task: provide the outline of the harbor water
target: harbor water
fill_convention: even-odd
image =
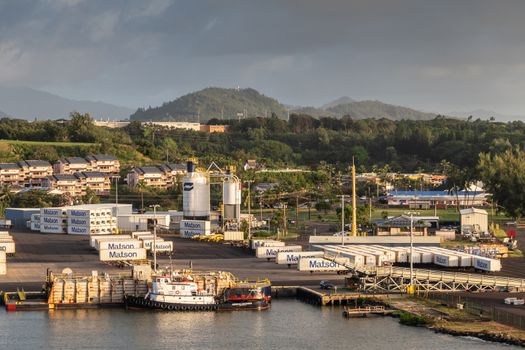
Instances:
[[[423,349],[466,349],[518,349],[518,347],[482,341],[474,338],[455,337],[436,333],[426,329],[400,325],[397,319],[385,317],[346,319],[341,316],[341,308],[320,308],[292,300],[274,300],[272,310],[261,312],[183,313],[156,312],[141,310],[127,311],[122,309],[42,311],[6,313],[0,310],[0,349],[186,349],[348,349],[357,350],[390,349],[394,350]]]

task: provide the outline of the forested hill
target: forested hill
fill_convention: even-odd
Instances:
[[[164,120],[187,121],[197,121],[200,115],[200,122],[205,122],[213,118],[222,119],[237,119],[238,113],[245,114],[248,118],[266,116],[270,117],[272,113],[281,118],[285,118],[287,114],[285,107],[276,100],[266,96],[251,88],[243,89],[231,89],[211,87],[185,95],[170,102],[164,103],[162,106],[145,109],[139,109],[129,118],[132,120]]]
[[[372,118],[379,119],[384,118],[392,120],[399,120],[403,119],[416,120],[429,120],[435,118],[436,114],[423,112],[408,108],[384,103],[379,101],[357,101],[352,103],[341,104],[328,108],[328,111],[333,113],[338,116],[349,115],[356,119],[363,119]]]

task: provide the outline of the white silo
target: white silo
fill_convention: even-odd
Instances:
[[[240,218],[241,196],[241,183],[237,177],[233,175],[229,174],[224,178],[223,185],[223,208],[224,220],[233,220],[238,221]]]
[[[188,162],[187,167],[187,173],[183,180],[183,213],[184,219],[191,220],[209,220],[210,214],[210,183],[208,174],[204,172],[196,172],[193,162]]]

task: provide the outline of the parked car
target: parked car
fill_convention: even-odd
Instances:
[[[335,287],[335,285],[327,281],[324,281],[324,280],[320,282],[320,288],[323,289],[328,289],[326,290],[334,289]]]

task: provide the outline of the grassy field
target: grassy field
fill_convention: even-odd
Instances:
[[[13,145],[19,145],[42,146],[47,146],[70,147],[86,147],[98,145],[95,143],[91,143],[69,142],[58,142],[36,141],[13,140],[0,140],[0,143],[5,143]]]

